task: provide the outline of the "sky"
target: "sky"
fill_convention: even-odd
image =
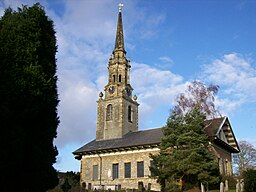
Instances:
[[[188,83],[194,80],[199,80],[209,84],[219,85],[220,89],[216,97],[216,104],[222,115],[228,116],[237,140],[245,140],[256,146],[256,29],[256,1],[250,0],[145,0],[40,0],[40,4],[44,7],[47,15],[54,23],[58,45],[57,62],[58,90],[60,102],[58,108],[58,113],[60,120],[60,124],[58,128],[58,135],[54,142],[58,149],[59,153],[55,167],[58,171],[80,171],[80,162],[73,157],[72,152],[95,138],[96,128],[97,103],[99,92],[104,91],[104,87],[107,83],[107,64],[114,47],[118,10],[118,3],[123,3],[123,21],[125,45],[127,56],[131,61],[131,83],[138,98],[139,108],[139,130],[164,126],[169,115],[177,94],[183,92]],[[0,0],[0,16],[4,15],[4,10],[10,6],[15,10],[23,4],[30,6],[37,2],[33,0]]]

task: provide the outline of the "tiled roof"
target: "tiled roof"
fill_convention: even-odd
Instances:
[[[210,141],[214,142],[215,144],[220,145],[223,147],[229,148],[228,149],[228,150],[234,153],[238,153],[240,150],[234,134],[229,121],[227,117],[219,117],[221,118],[216,118],[211,120],[207,120],[206,123],[205,129],[204,129],[206,133],[209,137]],[[220,131],[222,131],[225,136],[226,140],[223,140],[219,134]]]
[[[90,142],[82,147],[76,150],[73,154],[87,153],[92,152],[107,150],[136,147],[143,146],[147,146],[158,145],[160,142],[163,135],[162,129],[161,128],[158,128],[154,129],[144,130],[142,131],[130,132],[125,135],[121,138],[112,139],[106,140],[97,140],[99,141],[94,140]]]
[[[219,117],[221,118],[210,119],[212,120],[206,120],[205,122],[205,126],[206,124],[204,131],[205,129],[206,134],[210,137],[212,137],[216,136],[217,133],[220,127],[226,118],[227,117]]]

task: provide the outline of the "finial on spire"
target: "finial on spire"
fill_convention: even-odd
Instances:
[[[125,5],[121,3],[118,4],[119,10],[119,12],[122,12],[122,7]]]

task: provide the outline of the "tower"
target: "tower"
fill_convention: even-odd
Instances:
[[[130,67],[131,69],[130,61],[126,57],[126,52],[124,46],[124,41],[122,19],[122,15],[121,4],[119,8],[115,45],[115,46],[108,63],[108,83],[105,87],[104,92],[106,93],[104,94],[100,91],[98,103],[97,119],[96,140],[103,140],[107,139],[120,138],[127,133],[131,131],[138,131],[138,106],[136,94],[132,97],[133,88],[130,84]]]

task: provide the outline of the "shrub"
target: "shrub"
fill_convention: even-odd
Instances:
[[[246,169],[248,170],[244,171],[244,191],[247,192],[255,192],[256,190],[256,170],[250,169]]]

